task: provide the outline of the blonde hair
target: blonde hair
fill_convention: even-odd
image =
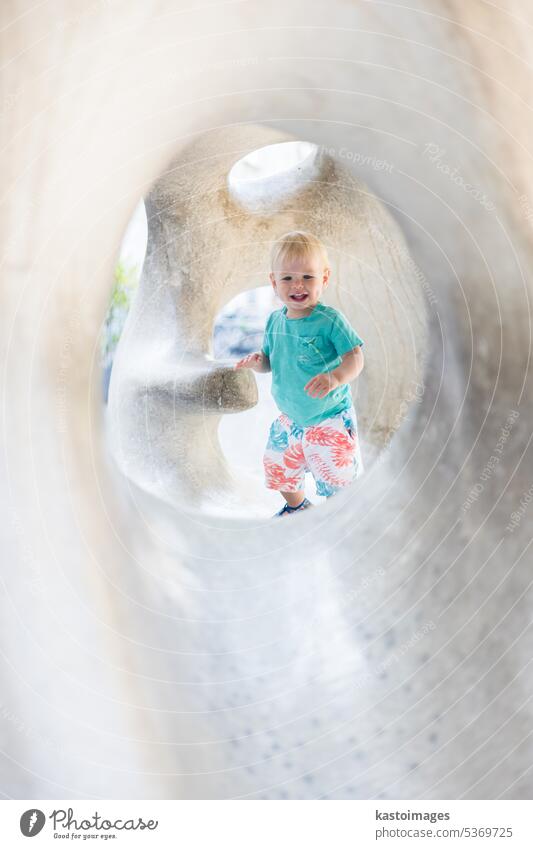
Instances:
[[[318,238],[310,232],[294,230],[287,233],[277,239],[272,245],[270,258],[272,271],[279,267],[281,262],[285,260],[290,260],[299,259],[314,254],[318,254],[322,259],[324,263],[324,268],[328,267],[328,258],[326,248]]]

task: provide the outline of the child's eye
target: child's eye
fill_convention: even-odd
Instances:
[[[281,279],[284,281],[288,281],[292,279],[291,276],[286,276]]]
[[[313,279],[313,276],[311,275],[304,275],[304,279]]]

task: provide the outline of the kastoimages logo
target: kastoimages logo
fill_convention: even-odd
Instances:
[[[23,835],[27,837],[32,837],[40,833],[40,832],[44,826],[46,819],[45,815],[40,809],[29,809],[23,813],[20,819],[20,829]]]

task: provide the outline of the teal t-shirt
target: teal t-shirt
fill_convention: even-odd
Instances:
[[[331,371],[341,364],[343,355],[357,346],[364,346],[363,342],[342,313],[332,307],[318,303],[311,314],[297,319],[287,319],[287,306],[271,313],[267,321],[262,348],[263,353],[269,357],[272,373],[272,395],[279,409],[302,427],[310,426],[350,408],[353,402],[349,383],[342,385],[322,398],[313,398],[303,389],[309,380],[317,374]]]

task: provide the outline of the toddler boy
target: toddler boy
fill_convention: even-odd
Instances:
[[[263,461],[267,488],[279,490],[287,502],[275,516],[285,516],[312,506],[305,496],[305,472],[310,471],[315,480],[317,495],[329,497],[361,474],[363,469],[350,384],[360,373],[364,365],[363,342],[341,312],[320,302],[322,292],[328,285],[330,270],[325,246],[312,234],[302,231],[292,231],[279,238],[272,247],[270,280],[274,289],[284,306],[270,314],[267,322],[261,351],[250,354],[237,362],[234,368],[250,368],[258,372],[272,371],[272,394],[281,413],[272,423]]]

